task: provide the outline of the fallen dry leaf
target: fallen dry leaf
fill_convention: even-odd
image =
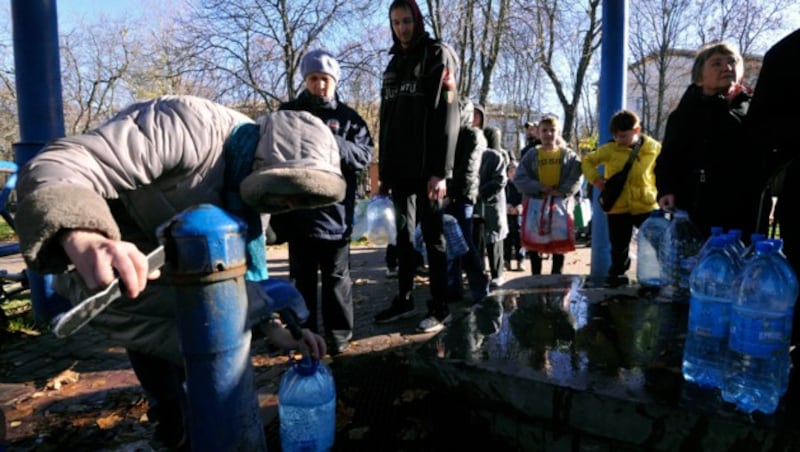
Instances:
[[[96,423],[101,430],[107,430],[115,427],[119,422],[123,420],[123,418],[116,414],[111,414],[111,415],[97,419]]]
[[[63,384],[64,385],[74,383],[78,381],[80,377],[80,374],[74,371],[68,369],[62,372],[47,382],[46,388],[54,390],[59,390]]]

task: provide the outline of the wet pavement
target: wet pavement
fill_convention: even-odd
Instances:
[[[473,307],[410,357],[412,371],[439,385],[442,392],[460,400],[494,434],[508,441],[510,447],[526,450],[533,443],[539,451],[570,444],[571,450],[632,448],[638,450],[800,450],[800,436],[795,408],[786,399],[774,415],[744,414],[722,400],[718,390],[707,390],[683,381],[681,367],[689,304],[661,300],[655,293],[634,287],[615,289],[585,288],[581,276],[548,276],[525,282],[526,287],[503,290],[494,300],[488,299]]]
[[[506,281],[493,298],[473,306],[469,301],[450,305],[455,317],[448,328],[436,335],[415,333],[428,294],[424,277],[415,291],[419,316],[389,324],[375,325],[371,318],[390,303],[397,281],[385,278],[382,248],[355,247],[351,256],[356,319],[353,344],[346,353],[329,361],[337,384],[337,433],[335,450],[450,450],[462,448],[508,450],[800,450],[794,406],[783,404],[773,416],[745,416],[721,401],[718,394],[684,383],[679,371],[688,310],[685,304],[665,303],[632,286],[617,289],[585,288],[585,275],[589,273],[590,248],[582,248],[566,257],[565,272],[576,276],[531,276],[524,272],[505,272]],[[0,409],[5,413],[8,450],[147,450],[152,428],[146,417],[147,403],[122,351],[88,327],[68,339],[58,339],[50,334],[5,337],[0,348]],[[279,451],[276,411],[278,381],[286,367],[286,357],[271,351],[262,340],[255,340],[252,351],[255,377],[269,449]],[[288,270],[285,247],[269,247],[270,275],[285,278]]]

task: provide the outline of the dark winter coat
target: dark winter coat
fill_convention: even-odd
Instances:
[[[764,184],[757,171],[753,171],[753,152],[747,145],[747,135],[742,123],[749,106],[750,96],[742,91],[729,103],[724,96],[704,96],[699,86],[689,85],[677,108],[669,115],[661,152],[656,161],[655,173],[659,199],[668,194],[674,194],[676,207],[688,211],[691,219],[704,235],[708,235],[712,226],[742,229],[747,238],[755,225],[756,202],[758,189],[751,189]]]
[[[785,220],[787,216],[793,215],[790,206],[796,206],[800,196],[800,161],[796,158],[800,151],[797,136],[797,127],[800,122],[800,92],[797,88],[797,83],[800,78],[800,68],[797,64],[796,60],[800,47],[800,29],[781,40],[766,53],[753,96],[749,113],[745,121],[754,143],[754,149],[758,156],[757,160],[766,159],[768,163],[765,173],[771,175],[787,164],[775,213],[778,220]],[[800,255],[789,257],[795,259],[795,266],[800,259]],[[787,231],[781,230],[781,236],[785,235]]]
[[[461,126],[458,137],[454,159],[453,176],[447,182],[447,194],[449,198],[467,202],[474,205],[477,201],[480,182],[479,174],[482,153],[487,146],[486,140],[481,130],[471,125],[474,108],[470,102],[465,102],[461,109]]]
[[[515,184],[509,181],[505,187],[507,206],[521,206],[523,198],[522,194],[517,188]]]
[[[311,209],[299,209],[290,212],[272,216],[270,223],[280,240],[311,238],[330,240],[349,239],[352,230],[356,190],[359,173],[370,164],[374,150],[372,139],[365,122],[357,112],[338,99],[338,95],[334,100],[326,101],[304,90],[296,99],[281,105],[280,110],[300,110],[309,112],[320,119],[330,127],[338,145],[341,158],[341,170],[346,182],[346,195],[343,201],[328,206]]]
[[[480,186],[478,203],[475,209],[476,215],[485,220],[484,237],[487,242],[492,243],[503,240],[508,234],[508,225],[506,213],[507,209],[505,187],[508,182],[507,173],[508,160],[505,151],[488,148],[482,153],[480,172]]]

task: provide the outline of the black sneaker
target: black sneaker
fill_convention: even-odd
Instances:
[[[629,279],[623,275],[618,276],[607,276],[604,283],[604,287],[609,288],[617,288],[623,286],[627,286],[629,283]]]
[[[403,301],[398,295],[393,300],[390,307],[378,313],[374,318],[375,323],[388,323],[396,320],[413,316],[416,312],[415,306],[412,298]]]

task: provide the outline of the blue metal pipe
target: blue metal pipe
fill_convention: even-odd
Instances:
[[[177,288],[177,324],[186,371],[189,407],[190,441],[193,450],[223,451],[230,450],[267,450],[255,389],[250,354],[251,332],[247,325],[247,301],[245,283],[246,260],[245,255],[245,223],[214,206],[204,203],[186,211],[159,229],[158,236],[166,251],[168,265],[164,273]]]
[[[612,138],[608,129],[608,125],[614,113],[624,107],[626,96],[626,73],[628,0],[603,0],[602,13],[601,67],[599,89],[599,143],[604,143]],[[592,241],[590,279],[597,284],[601,283],[607,275],[610,264],[610,246],[607,219],[597,200],[599,192],[595,190],[593,198]]]
[[[17,103],[20,134],[20,141],[13,145],[15,161],[20,167],[40,151],[46,142],[64,135],[63,103],[62,99],[56,0],[11,0]],[[69,307],[68,302],[52,291],[52,276],[36,274],[26,270],[31,290],[31,298],[35,317],[41,321],[46,321]]]

